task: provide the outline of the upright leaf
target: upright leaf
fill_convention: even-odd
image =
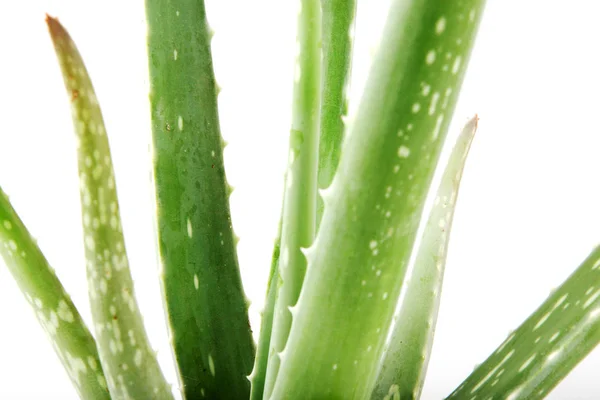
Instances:
[[[381,333],[389,328],[413,244],[423,206],[465,71],[483,6],[484,0],[465,0],[450,2],[439,0],[392,1],[379,51],[371,70],[356,118],[344,147],[334,181],[324,195],[325,210],[317,238],[307,252],[308,266],[298,304],[292,309],[293,321],[286,347],[281,356],[281,366],[273,394],[273,399],[316,398],[362,399],[370,395],[375,383],[378,362],[382,354],[385,338]]]
[[[297,44],[299,52],[296,62],[294,79],[292,125],[290,136],[289,167],[286,174],[286,187],[284,197],[280,255],[278,267],[277,298],[275,303],[272,332],[264,393],[264,398],[269,398],[276,380],[280,362],[280,353],[286,344],[292,320],[289,308],[297,303],[306,268],[306,257],[301,251],[311,245],[315,232],[319,130],[319,121],[321,53],[319,47],[321,27],[321,9],[319,0],[300,0],[299,4]]]
[[[173,342],[184,397],[188,399],[209,398],[249,398],[250,384],[248,379],[254,360],[254,348],[236,254],[236,240],[232,231],[229,203],[230,190],[226,182],[223,160],[223,146],[217,110],[217,92],[212,63],[210,41],[211,36],[203,0],[146,0],[154,155],[154,175],[156,188],[160,254],[163,266],[163,286]]]
[[[83,226],[90,300],[100,356],[111,395],[117,399],[172,399],[170,387],[165,380],[147,337],[140,312],[135,298],[133,284],[124,243],[109,145],[100,108],[91,82],[78,50],[67,32],[56,19],[48,17],[47,22],[62,71],[67,92],[71,102],[72,114],[78,140],[78,164],[79,168]]]
[[[59,357],[79,395],[84,400],[111,400],[96,347],[95,341],[67,293],[32,237],[10,203],[5,193],[0,188],[0,252],[8,268],[54,346],[54,350]]]
[[[349,68],[351,56],[351,31],[353,24],[356,5],[354,0],[323,0],[322,5],[322,66],[323,74],[321,87],[321,111],[318,172],[318,187],[323,189],[329,186],[333,178],[339,159],[344,129],[342,118],[347,114],[347,95],[349,83]],[[255,364],[252,375],[252,399],[258,399],[262,397],[266,372],[275,302],[277,297],[277,290],[276,285],[271,285],[274,276],[278,275],[278,266],[281,236],[281,226],[277,237],[267,289],[267,295],[261,323],[261,328]],[[317,228],[321,218],[323,209],[323,200],[318,195],[316,223]]]
[[[281,227],[281,220],[274,247],[271,265],[267,287],[267,293],[263,310],[261,314],[261,324],[254,367],[250,377],[251,383],[251,391],[250,400],[259,400],[263,399],[265,381],[268,362],[270,345],[274,314],[275,302],[277,298],[278,285],[276,281],[278,277],[278,270],[280,251]]]
[[[322,0],[322,52],[323,52],[320,132],[318,178],[318,187],[323,190],[330,186],[339,162],[345,127],[343,119],[348,113],[348,106],[347,97],[349,92],[350,70],[352,47],[352,38],[356,7],[356,0]],[[319,195],[317,206],[317,227],[321,220],[324,206],[323,201]]]
[[[534,400],[543,398],[588,354],[600,343],[600,245],[588,257],[570,277],[557,289],[548,298],[532,315],[499,346],[491,356],[474,370],[470,375],[447,399],[495,398],[500,394],[505,398],[511,400]]]
[[[372,398],[382,399],[387,395],[392,395],[397,392],[401,399],[419,399],[423,385],[431,351],[436,324],[450,230],[463,169],[477,125],[476,115],[464,127],[453,149],[436,193],[435,201],[427,222],[417,254],[412,275],[406,279],[402,290],[405,292],[400,311],[393,328],[390,343],[385,353]]]

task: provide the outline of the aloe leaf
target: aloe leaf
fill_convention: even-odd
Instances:
[[[456,2],[415,0],[409,1],[396,0],[392,2],[379,51],[373,64],[349,138],[344,145],[336,175],[330,188],[323,194],[325,209],[318,235],[307,254],[308,265],[302,291],[296,306],[291,311],[294,318],[286,347],[280,356],[282,361],[273,394],[273,399],[316,398],[362,399],[369,396],[373,388],[386,337],[380,333],[389,329],[415,237],[424,203],[462,81],[483,7],[484,0],[467,0]]]
[[[154,175],[157,197],[159,246],[163,267],[163,287],[175,354],[185,398],[248,398],[250,391],[249,375],[254,361],[254,346],[248,318],[246,299],[243,291],[236,252],[236,239],[232,230],[229,203],[230,189],[226,182],[217,105],[217,89],[214,76],[210,45],[211,35],[203,0],[146,0],[154,157]]]
[[[422,389],[433,342],[443,278],[449,236],[458,192],[464,166],[477,126],[477,115],[466,124],[457,140],[444,171],[420,244],[418,248],[412,275],[406,279],[402,289],[405,293],[395,325],[392,330],[390,342],[384,356],[374,392],[372,397],[378,400],[397,391],[401,399],[418,399]]]
[[[124,243],[109,145],[100,108],[91,82],[78,50],[67,32],[56,19],[48,17],[47,22],[56,53],[61,67],[67,92],[70,99],[73,119],[78,140],[78,164],[79,168],[83,226],[90,300],[100,356],[111,394],[114,398],[153,399],[172,399],[170,387],[165,380],[147,337],[136,299]]]
[[[278,268],[280,252],[281,224],[281,220],[273,252],[271,266],[267,288],[267,293],[263,310],[261,317],[261,324],[254,367],[250,377],[251,385],[251,389],[250,400],[259,400],[263,399],[264,389],[272,329],[275,304],[278,286],[274,279],[278,279]]]
[[[491,356],[475,369],[470,375],[447,399],[470,399],[505,398],[511,400],[527,399],[532,400],[544,398],[576,365],[600,343],[600,245],[587,258],[569,278],[547,298],[545,302],[502,343]]]
[[[321,99],[321,111],[317,186],[322,189],[327,188],[331,184],[338,162],[345,128],[342,119],[348,112],[347,95],[349,83],[349,68],[351,56],[351,31],[353,25],[356,6],[355,1],[339,0],[323,0],[322,5],[322,67],[323,73]],[[275,302],[277,297],[277,290],[276,285],[271,285],[273,278],[278,272],[278,266],[281,237],[281,220],[280,227],[275,247],[267,290],[267,296],[263,313],[255,366],[252,375],[252,399],[262,398],[268,357],[268,348],[271,336]],[[318,195],[316,223],[317,228],[321,218],[323,209],[323,201]]]
[[[320,107],[320,85],[321,55],[320,48],[321,16],[320,0],[301,0],[299,3],[297,44],[299,51],[295,66],[292,125],[290,136],[289,166],[286,175],[286,187],[284,195],[281,243],[277,282],[278,290],[274,312],[268,364],[265,384],[264,397],[269,398],[277,377],[280,361],[279,354],[285,346],[292,321],[292,317],[289,308],[297,303],[306,268],[306,258],[302,251],[310,246],[315,235]]]
[[[343,119],[348,113],[349,74],[352,50],[352,38],[356,7],[356,0],[322,0],[322,46],[323,50],[321,107],[318,176],[318,187],[323,190],[330,186],[339,162],[345,127]],[[318,196],[317,211],[317,227],[322,217],[324,204],[322,199]]]
[[[353,26],[354,16],[356,6],[355,1],[339,0],[323,0],[322,5],[322,69],[323,73],[321,99],[321,111],[317,186],[323,189],[329,186],[332,180],[339,161],[339,156],[345,127],[342,118],[348,113],[347,96],[349,81],[349,69],[351,54],[351,40],[350,31]],[[268,350],[262,346],[269,346],[274,312],[274,303],[277,297],[276,287],[270,284],[277,272],[281,237],[281,226],[278,234],[267,289],[267,297],[261,325],[256,361],[252,376],[252,398],[262,398],[266,370],[265,359],[268,359]],[[323,210],[323,202],[319,195],[317,199],[317,208],[316,225],[318,226]]]
[[[110,396],[98,354],[95,341],[67,293],[32,237],[12,206],[6,194],[0,188],[0,253],[22,292],[34,311],[37,318],[51,340],[55,351],[59,357],[81,399],[88,400],[110,400]]]

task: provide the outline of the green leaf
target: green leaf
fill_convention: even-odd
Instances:
[[[343,138],[344,126],[342,119],[347,113],[347,98],[351,45],[350,29],[353,24],[356,3],[351,0],[324,0],[322,4],[322,43],[323,53],[322,66],[323,74],[321,98],[321,112],[317,187],[324,189],[329,186],[333,178],[338,163]],[[252,375],[252,399],[258,399],[262,397],[267,366],[265,362],[268,358],[268,348],[270,341],[274,311],[274,306],[277,296],[277,290],[276,285],[271,285],[273,277],[277,276],[281,237],[281,221],[274,252],[267,290],[267,296],[261,322],[261,328],[255,365]],[[318,195],[317,200],[317,208],[316,225],[318,225],[322,215],[323,207],[323,200]]]
[[[110,397],[96,347],[95,341],[67,293],[34,240],[10,203],[5,193],[0,188],[0,252],[9,270],[34,311],[37,318],[51,340],[55,350],[82,400],[109,400]]]
[[[330,185],[337,167],[343,138],[344,126],[342,119],[347,113],[347,96],[349,81],[349,69],[351,54],[351,41],[350,30],[353,24],[356,5],[354,1],[341,0],[324,0],[322,4],[322,42],[323,54],[322,65],[323,73],[321,99],[321,112],[317,187],[324,189]],[[267,289],[267,296],[263,313],[256,360],[252,375],[252,399],[261,399],[263,394],[274,311],[274,307],[277,296],[277,285],[271,285],[273,278],[278,275],[278,265],[281,241],[281,222],[280,227],[277,237]],[[317,196],[317,207],[316,226],[320,221],[323,209],[323,202],[320,196]]]
[[[537,310],[499,346],[491,356],[474,370],[471,374],[447,399],[470,399],[474,397],[485,399],[501,394],[510,400],[526,399],[531,400],[544,398],[581,360],[595,348],[600,341],[600,247],[597,247],[579,267],[559,288],[555,290]]]
[[[267,293],[263,310],[261,317],[261,324],[254,367],[250,377],[251,383],[251,391],[250,400],[259,400],[263,399],[264,390],[270,345],[274,313],[275,302],[277,297],[277,292],[278,286],[275,281],[278,277],[278,268],[280,252],[281,228],[281,220],[274,248],[267,287]]]
[[[352,32],[354,28],[354,17],[356,9],[356,0],[322,0],[322,45],[323,51],[322,72],[323,76],[322,83],[318,178],[318,188],[323,189],[328,188],[333,180],[339,162],[345,127],[343,119],[348,113],[349,74],[352,50]],[[317,227],[321,220],[324,206],[323,201],[319,195],[317,206]]]
[[[308,266],[299,300],[291,312],[294,318],[287,344],[281,355],[281,365],[272,399],[316,398],[359,399],[368,397],[374,388],[378,363],[382,355],[385,338],[381,333],[389,329],[417,230],[424,203],[462,81],[483,7],[484,0],[443,1],[439,0],[392,1],[379,51],[371,70],[356,118],[344,146],[334,181],[324,194],[325,210],[318,235],[307,254]]]
[[[310,246],[315,235],[316,212],[320,103],[320,86],[321,54],[320,50],[321,8],[319,0],[302,0],[298,18],[297,44],[299,52],[295,67],[292,124],[290,136],[289,166],[285,177],[286,187],[284,197],[280,255],[278,267],[277,296],[275,303],[268,364],[265,382],[264,397],[269,398],[276,380],[280,362],[280,353],[286,344],[292,320],[289,308],[297,303],[306,268],[306,258],[301,251]]]
[[[249,375],[254,361],[254,348],[236,254],[236,239],[232,230],[229,203],[230,189],[226,182],[223,160],[223,147],[217,108],[217,90],[213,70],[210,43],[211,37],[203,0],[146,0],[154,157],[154,174],[157,198],[159,245],[163,268],[163,286],[177,364],[185,398],[248,398],[250,391]]]
[[[374,392],[372,397],[378,399],[397,391],[401,399],[418,399],[421,393],[432,347],[439,306],[446,256],[453,216],[462,173],[471,143],[477,128],[477,115],[464,127],[453,149],[443,174],[420,244],[418,248],[412,275],[406,277],[403,288],[404,294],[399,315],[392,330],[390,342],[384,356]]]
[[[114,398],[153,399],[172,399],[170,387],[165,380],[147,337],[135,297],[132,278],[129,268],[121,225],[113,170],[108,141],[100,108],[91,82],[78,50],[67,32],[56,19],[48,17],[47,21],[50,33],[62,71],[66,89],[71,102],[72,115],[78,140],[78,164],[79,168],[83,226],[90,300],[100,356],[111,394]]]

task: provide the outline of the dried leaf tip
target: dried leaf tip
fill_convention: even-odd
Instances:
[[[45,16],[45,21],[48,27],[50,33],[52,37],[68,36],[66,31],[59,21],[59,19],[55,17],[53,17],[46,13]]]

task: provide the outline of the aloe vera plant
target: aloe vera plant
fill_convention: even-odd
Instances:
[[[232,190],[226,179],[218,102],[219,91],[212,60],[210,19],[203,0],[146,0],[153,166],[163,298],[182,398],[187,399],[420,399],[433,341],[450,234],[461,176],[477,126],[478,116],[468,120],[444,164],[439,161],[484,8],[484,0],[392,0],[387,20],[356,114],[347,119],[354,20],[360,9],[353,0],[299,0],[292,114],[289,128],[289,154],[279,232],[275,243],[263,316],[256,345],[253,340],[239,267],[229,201]],[[175,397],[152,350],[137,302],[122,230],[109,139],[92,82],[73,40],[55,17],[46,19],[63,75],[78,145],[76,167],[80,177],[83,241],[94,336],[5,194],[0,191],[0,255],[46,331],[81,399],[170,399]],[[599,343],[600,253],[598,247],[558,289],[447,397],[451,399],[542,399]],[[435,168],[442,172],[439,186],[433,187]],[[435,199],[429,208],[426,201],[429,195]]]

